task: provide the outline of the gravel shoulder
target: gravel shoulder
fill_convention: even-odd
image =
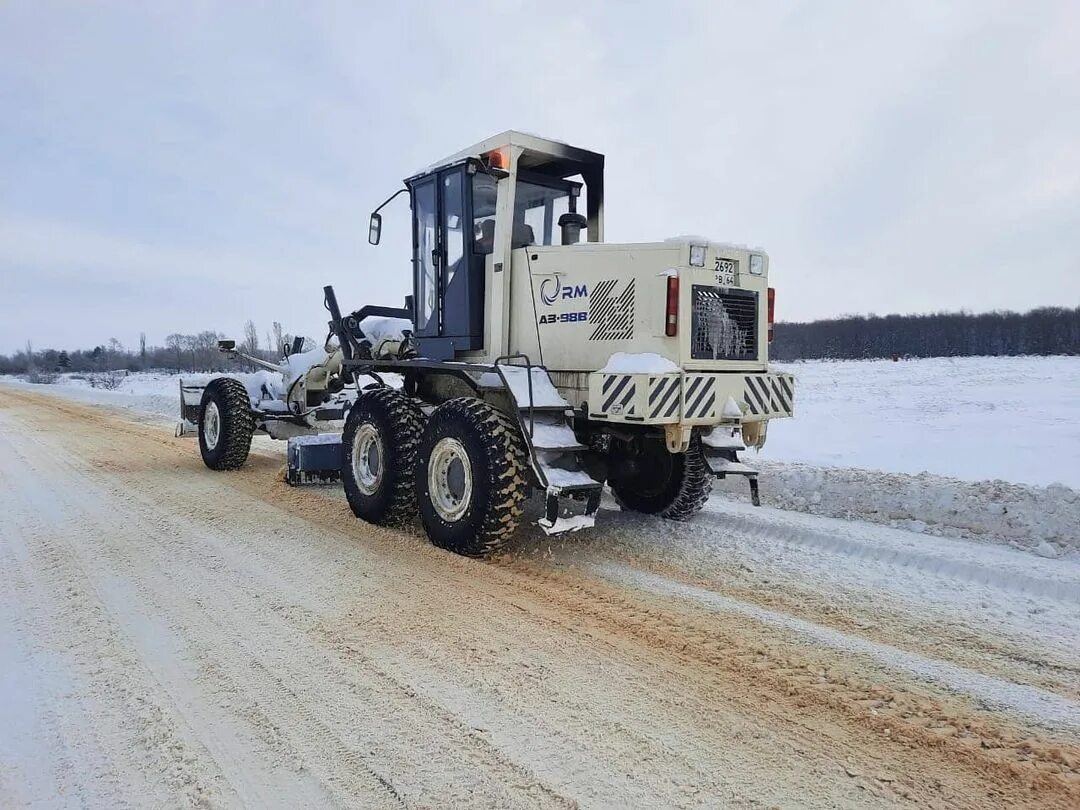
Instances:
[[[1080,653],[1071,642],[1080,623],[1080,577],[1066,560],[1048,561],[1015,550],[948,541],[876,526],[746,507],[717,498],[696,522],[677,525],[606,511],[595,533],[552,541],[527,528],[508,552],[488,562],[460,559],[429,546],[417,530],[385,531],[357,522],[335,490],[284,487],[281,448],[260,445],[243,471],[218,475],[203,468],[195,446],[154,423],[24,390],[0,388],[0,802],[2,806],[409,807],[666,807],[1077,806],[1080,796]]]

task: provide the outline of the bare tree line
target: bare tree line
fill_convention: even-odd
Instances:
[[[45,373],[61,373],[66,372],[87,373],[115,371],[169,370],[179,372],[212,372],[237,368],[217,348],[218,341],[226,336],[213,329],[191,334],[172,333],[166,337],[164,346],[148,346],[145,333],[141,333],[138,348],[127,349],[114,337],[105,343],[89,348],[72,350],[52,348],[36,349],[30,340],[23,349],[11,355],[0,355],[0,374],[40,372]],[[281,357],[281,347],[293,337],[284,332],[281,323],[275,321],[267,333],[265,347],[260,343],[258,328],[250,319],[244,326],[244,337],[240,347],[244,352],[263,359],[276,360]]]
[[[770,354],[773,360],[820,359],[860,359],[910,357],[1080,354],[1080,308],[1046,307],[1027,312],[943,313],[922,315],[848,316],[805,323],[777,322]],[[31,342],[11,356],[0,355],[0,373],[136,371],[154,369],[182,372],[214,372],[236,367],[217,348],[217,341],[225,336],[214,329],[191,334],[170,333],[163,346],[148,346],[143,332],[137,349],[127,349],[115,338],[89,349],[35,349]],[[281,347],[293,340],[275,320],[262,343],[253,320],[245,323],[242,351],[272,361],[281,357]]]
[[[1080,355],[1080,308],[1045,307],[1022,313],[1002,311],[979,314],[962,312],[919,315],[853,316],[802,323],[777,323],[770,355],[774,360],[819,359],[861,359],[903,357],[1051,355]]]

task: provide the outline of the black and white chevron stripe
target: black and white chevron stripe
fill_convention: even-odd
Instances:
[[[677,416],[681,402],[680,394],[681,384],[681,377],[651,377],[649,381],[650,389],[648,401],[648,415],[650,419],[666,419]]]
[[[595,326],[589,340],[628,340],[633,338],[635,288],[634,279],[630,280],[624,290],[620,293],[615,292],[619,279],[611,279],[597,283],[590,294],[589,323]]]
[[[751,413],[758,415],[767,415],[773,413],[792,413],[793,391],[789,380],[781,376],[746,376],[745,381],[744,399]]]
[[[716,402],[716,378],[710,375],[693,377],[685,387],[683,416],[684,420],[707,418]]]
[[[601,413],[609,413],[614,406],[619,405],[619,412],[623,415],[634,414],[635,408],[633,401],[636,394],[636,384],[632,375],[607,375],[603,383],[601,392],[602,396]]]

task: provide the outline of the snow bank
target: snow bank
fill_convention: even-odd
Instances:
[[[84,375],[62,374],[54,385],[31,385],[14,376],[0,376],[0,382],[6,385],[25,387],[37,393],[53,394],[84,403],[111,406],[160,417],[167,417],[173,420],[179,415],[179,376],[163,372],[145,372],[126,375],[116,389],[110,390],[92,387]]]
[[[1080,492],[1059,484],[1043,487],[999,481],[968,482],[925,473],[914,475],[848,468],[828,468],[764,461],[745,454],[742,458],[761,472],[761,502],[782,509],[831,517],[862,520],[931,535],[1007,544],[1048,557],[1080,556]],[[738,478],[717,482],[717,490],[742,498],[749,492],[745,482]]]
[[[598,373],[615,374],[631,374],[635,373],[658,374],[680,372],[679,366],[669,359],[654,353],[633,353],[617,352],[612,354],[606,364]]]

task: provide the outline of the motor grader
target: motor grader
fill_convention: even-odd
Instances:
[[[369,243],[380,244],[383,210],[401,193],[411,200],[413,293],[401,309],[366,307],[343,316],[331,286],[323,289],[331,320],[327,350],[341,352],[335,379],[356,391],[347,408],[338,459],[345,494],[355,515],[374,524],[402,524],[418,516],[433,544],[465,555],[484,555],[500,547],[517,528],[530,492],[544,497],[540,527],[550,534],[592,526],[605,483],[621,508],[684,521],[704,505],[715,476],[746,476],[755,505],[758,501],[757,472],[737,458],[746,445],[762,446],[769,419],[793,416],[794,379],[767,366],[774,307],[767,253],[694,236],[641,244],[604,243],[604,155],[510,130],[462,151],[408,178],[370,217]],[[375,347],[363,324],[376,308],[379,315],[408,320],[402,339]],[[399,375],[400,387],[386,384],[387,374]]]

